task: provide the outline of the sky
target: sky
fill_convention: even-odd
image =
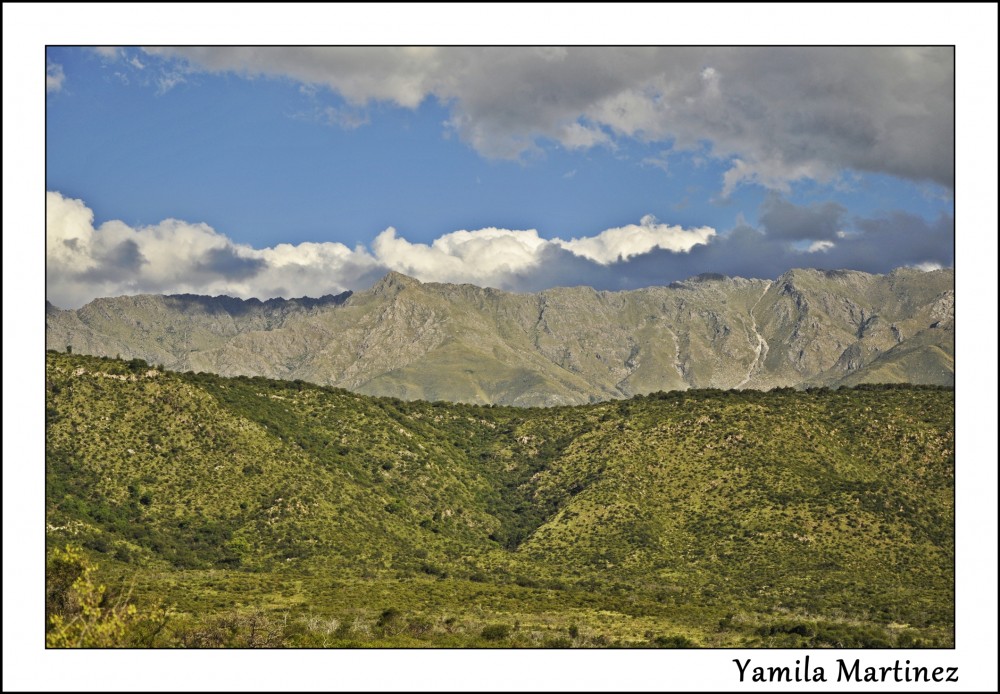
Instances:
[[[315,296],[365,288],[391,269],[428,281],[467,282],[517,292],[571,284],[614,290],[664,284],[706,272],[771,279],[796,266],[886,272],[902,265],[934,270],[954,263],[954,50],[950,47],[778,47],[774,48],[538,47],[169,48],[51,47],[46,48],[46,236],[47,298],[59,307],[74,308],[98,296],[143,293],[229,294],[242,297]]]

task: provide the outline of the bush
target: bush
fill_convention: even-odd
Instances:
[[[507,638],[510,634],[511,630],[510,626],[501,624],[493,624],[485,626],[481,633],[483,639],[490,641],[499,641]]]
[[[128,595],[109,595],[105,586],[95,583],[92,575],[97,569],[86,558],[80,549],[68,546],[64,549],[55,549],[47,563],[46,580],[46,648],[102,648],[151,646],[167,620],[167,611],[158,608],[141,615],[128,599]]]
[[[226,615],[215,617],[207,621],[190,626],[177,634],[180,644],[188,648],[274,648],[286,646],[285,637],[286,624],[270,617],[256,608],[248,612],[235,611]]]
[[[381,614],[375,625],[386,635],[395,635],[401,632],[405,625],[402,613],[397,608],[386,608]]]
[[[406,626],[406,630],[410,635],[418,637],[426,635],[432,631],[433,625],[431,621],[426,618],[420,617],[414,617],[416,618],[409,619]]]

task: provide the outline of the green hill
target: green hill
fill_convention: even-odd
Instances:
[[[46,356],[46,451],[47,537],[50,551],[68,544],[81,547],[111,593],[129,594],[141,613],[168,608],[165,624],[128,643],[145,645],[440,646],[886,646],[954,644],[953,392],[939,387],[887,386],[773,392],[692,390],[573,407],[519,408],[377,398],[308,383],[161,371],[144,363],[50,352]]]

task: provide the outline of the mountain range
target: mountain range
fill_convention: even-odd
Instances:
[[[532,406],[575,405],[656,392],[701,388],[766,390],[777,387],[848,386],[864,383],[954,384],[954,272],[949,269],[927,272],[903,268],[884,275],[842,270],[794,269],[773,280],[703,275],[665,286],[615,292],[573,286],[524,295],[466,284],[425,283],[392,271],[367,291],[314,298],[257,300],[189,295],[140,295],[97,299],[73,311],[46,304],[46,348],[92,355],[140,359],[174,370],[307,381],[363,393],[404,399]]]

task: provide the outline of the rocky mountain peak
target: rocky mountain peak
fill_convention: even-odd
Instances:
[[[401,273],[394,271],[390,271],[373,285],[369,291],[376,295],[392,292],[397,292],[410,287],[419,286],[422,284],[419,280]]]

